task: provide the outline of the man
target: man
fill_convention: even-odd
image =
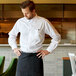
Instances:
[[[16,76],[43,76],[43,60],[44,56],[45,56],[51,53],[57,46],[60,41],[60,36],[58,32],[56,30],[48,20],[42,17],[38,16],[36,12],[35,11],[35,5],[33,1],[25,1],[20,5],[21,9],[21,10],[24,16],[23,18],[18,19],[13,28],[9,33],[9,37],[8,40],[9,44],[12,48],[13,49],[15,54],[18,56],[19,56],[17,67]],[[45,33],[49,35],[52,39],[50,44],[46,50],[42,50],[42,43],[44,42],[45,34]],[[17,36],[20,31],[20,48],[17,48],[16,39]]]

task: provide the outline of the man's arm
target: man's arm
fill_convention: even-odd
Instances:
[[[15,53],[19,56],[20,55],[19,50],[21,50],[17,48],[16,38],[19,32],[18,26],[18,22],[16,22],[13,28],[9,33],[8,36],[9,34],[8,42],[12,49],[13,51],[14,49],[14,53]]]
[[[46,20],[45,23],[45,33],[49,35],[52,39],[50,44],[46,50],[50,52],[52,52],[58,45],[61,40],[61,36],[60,35],[57,31],[53,26],[50,21]]]
[[[50,22],[50,20],[49,22],[46,18],[45,25],[45,33],[49,35],[52,39],[50,44],[46,50],[41,50],[37,51],[40,52],[36,55],[39,56],[39,59],[42,55],[42,59],[45,55],[47,55],[53,51],[58,45],[59,41],[60,43],[61,38],[60,34],[59,34]]]

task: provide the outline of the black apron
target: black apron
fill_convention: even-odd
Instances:
[[[43,70],[43,60],[42,59],[37,57],[37,55],[36,57],[37,53],[25,53],[21,52],[21,57],[20,55],[18,61],[17,65],[16,76],[44,76],[43,73],[44,75]]]

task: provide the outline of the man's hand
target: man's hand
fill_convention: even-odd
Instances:
[[[42,57],[43,60],[44,56],[50,54],[48,53],[51,53],[46,50],[41,50],[37,51],[38,55],[37,53],[38,58]]]
[[[17,56],[20,56],[21,55],[20,50],[19,48],[16,48],[15,47],[14,52]]]

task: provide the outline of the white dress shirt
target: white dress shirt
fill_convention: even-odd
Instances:
[[[20,32],[20,47],[21,51],[26,52],[33,53],[37,52],[37,51],[42,49],[43,45],[42,47],[42,43],[44,42],[45,37],[45,33],[49,35],[52,39],[50,44],[46,50],[50,52],[52,52],[57,46],[60,41],[60,39],[61,39],[59,34],[50,22],[51,21],[49,21],[46,19],[37,15],[31,19],[30,20],[25,17],[18,19],[15,24],[13,28],[9,33],[9,35],[8,42],[12,49],[17,48],[16,38],[19,32]]]

